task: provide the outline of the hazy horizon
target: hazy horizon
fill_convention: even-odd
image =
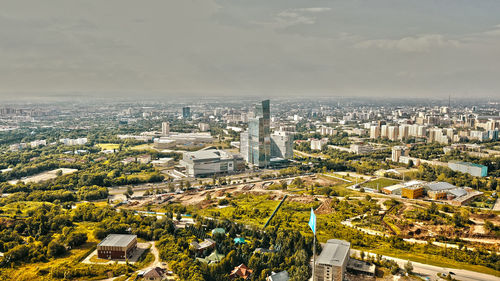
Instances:
[[[215,97],[284,97],[288,96],[426,98],[440,99],[455,98],[471,98],[500,99],[500,1],[389,1],[297,1],[293,0],[263,1],[200,0],[194,1],[88,1],[72,2],[60,1],[3,1],[0,23],[0,98],[4,100],[65,96],[84,97]]]

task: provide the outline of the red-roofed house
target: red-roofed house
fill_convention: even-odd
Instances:
[[[242,264],[233,269],[229,276],[232,279],[243,278],[244,280],[248,279],[251,275],[253,271],[254,270],[249,269],[246,265]]]

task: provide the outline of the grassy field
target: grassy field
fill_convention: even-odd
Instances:
[[[368,188],[377,189],[377,184],[379,188],[381,188],[393,185],[401,182],[401,181],[393,179],[385,178],[378,178],[378,179],[365,183],[362,185],[360,186]]]
[[[150,144],[140,144],[142,145],[138,145],[130,147],[130,149],[135,150],[147,150],[152,149],[152,145]]]
[[[99,143],[101,144],[96,144],[97,147],[101,148],[101,150],[111,150],[115,149],[118,150],[120,146],[120,144],[106,143]]]
[[[42,205],[45,204],[52,205],[52,203],[45,202],[25,201],[17,201],[19,202],[10,203],[4,206],[0,207],[0,209],[4,215],[10,215],[8,216],[17,215],[25,215],[30,211],[36,209]]]
[[[365,251],[373,252],[373,253],[395,257],[406,260],[442,267],[454,268],[468,270],[492,275],[500,277],[500,272],[490,268],[478,265],[473,265],[452,260],[445,257],[426,254],[421,253],[409,252],[392,248],[386,247],[382,247],[377,249],[362,249]]]

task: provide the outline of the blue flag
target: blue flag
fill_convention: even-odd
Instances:
[[[311,212],[310,216],[309,223],[308,223],[310,227],[314,234],[315,236],[316,232],[316,217],[314,213],[312,208],[311,207]]]

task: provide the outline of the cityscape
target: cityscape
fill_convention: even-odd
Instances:
[[[213,281],[500,281],[500,2],[494,0],[476,1],[427,0],[329,1],[238,1],[216,0],[170,1],[95,0],[79,1],[4,1],[0,13],[0,263],[0,280]]]

